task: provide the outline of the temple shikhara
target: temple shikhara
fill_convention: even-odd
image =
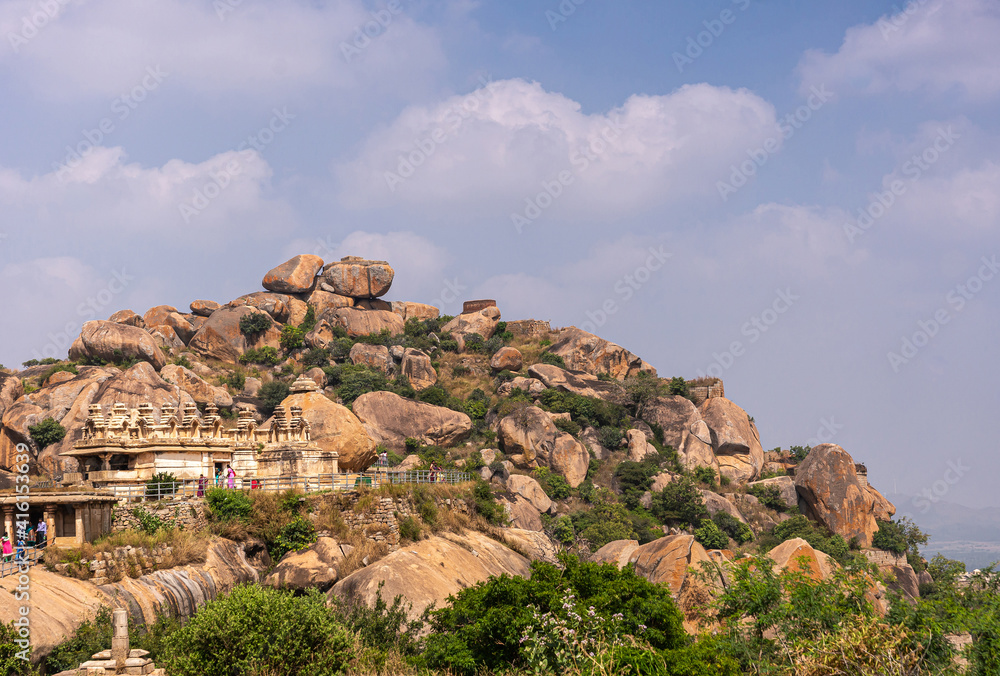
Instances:
[[[258,427],[250,410],[240,410],[235,426],[227,426],[214,404],[208,404],[202,416],[194,402],[187,402],[179,412],[173,404],[163,404],[158,413],[151,403],[143,403],[131,410],[124,403],[115,403],[107,416],[100,405],[91,405],[81,438],[72,449],[61,454],[79,460],[82,478],[98,486],[144,481],[161,472],[169,472],[179,479],[196,479],[200,476],[211,477],[220,469],[230,465],[242,477],[312,476],[339,472],[337,452],[322,449],[311,441],[309,424],[299,406],[277,406],[268,424]],[[312,379],[301,377],[291,387],[292,393],[313,391],[318,388]]]

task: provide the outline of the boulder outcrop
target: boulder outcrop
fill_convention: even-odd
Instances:
[[[386,391],[365,393],[356,399],[352,408],[372,439],[395,450],[405,449],[405,439],[409,437],[420,439],[425,445],[452,446],[464,440],[471,434],[472,422],[466,414],[426,403],[414,401]]]
[[[145,328],[145,323],[142,316],[129,309],[126,309],[115,312],[107,320],[116,323],[123,324],[140,328]]]
[[[301,550],[289,552],[283,556],[273,571],[264,580],[262,584],[280,589],[285,588],[297,591],[303,591],[308,588],[315,587],[324,592],[330,589],[338,580],[338,568],[346,556],[335,538],[319,537],[315,543]]]
[[[415,390],[421,391],[437,383],[437,375],[429,355],[422,351],[414,348],[405,348],[400,366],[400,372],[409,382]]]
[[[161,305],[149,309],[142,318],[145,329],[151,333],[158,330],[169,336],[170,330],[186,346],[196,331],[195,326],[173,306]]]
[[[577,487],[584,481],[589,464],[589,454],[584,446],[570,435],[559,430],[548,413],[535,406],[531,406],[518,410],[499,421],[498,436],[505,452],[518,457],[522,466],[526,467],[547,466],[566,478],[571,487]]]
[[[781,476],[768,479],[752,482],[748,484],[748,488],[774,486],[777,491],[779,496],[786,507],[791,508],[797,507],[798,503],[798,496],[793,478],[786,476]]]
[[[507,370],[512,372],[516,372],[520,371],[523,365],[523,358],[521,352],[513,347],[506,346],[499,349],[492,357],[490,361],[490,366],[493,371],[498,371]]]
[[[248,336],[241,332],[239,324],[242,318],[254,314],[262,314],[257,308],[240,305],[223,307],[215,311],[191,339],[188,345],[191,350],[206,357],[233,364],[237,363],[240,357],[247,349],[268,346],[278,349],[280,345],[280,328],[272,321],[271,326],[259,334]]]
[[[877,529],[874,500],[858,479],[853,458],[840,446],[833,444],[822,444],[813,448],[798,467],[795,474],[795,486],[808,515],[848,541],[856,537],[860,547],[870,547],[873,534]]]
[[[297,293],[303,293],[311,290],[316,281],[317,274],[324,265],[323,259],[318,256],[307,254],[296,256],[269,271],[262,280],[262,286],[270,291],[286,294]]]
[[[137,327],[100,320],[84,322],[80,335],[69,349],[70,360],[100,359],[106,362],[112,362],[131,357],[148,362],[159,371],[166,363],[165,356],[149,333]]]
[[[291,306],[292,296],[268,292],[255,292],[246,294],[228,303],[226,307],[248,307],[255,308],[270,315],[274,321],[281,323],[289,322],[292,310]]]
[[[361,364],[373,369],[387,374],[392,372],[394,364],[387,347],[382,345],[371,345],[363,343],[357,343],[352,346],[349,354],[349,358],[354,365]]]
[[[572,372],[554,365],[539,363],[529,367],[528,374],[541,381],[546,387],[584,396],[612,401],[621,400],[623,392],[620,386],[610,382],[602,381],[598,378],[582,371]]]
[[[397,314],[405,321],[412,319],[425,320],[430,319],[434,319],[440,316],[440,311],[437,307],[430,305],[421,303],[402,301],[393,301],[391,304],[392,311]]]
[[[388,311],[366,310],[350,307],[345,307],[326,312],[322,317],[333,326],[340,326],[353,338],[388,330],[391,335],[397,335],[404,332],[404,322],[397,314]]]
[[[692,424],[701,420],[701,415],[693,402],[686,398],[678,395],[658,397],[647,403],[643,410],[644,418],[651,423],[655,423],[661,427],[663,431],[661,442],[680,450],[683,442],[684,433],[689,432]],[[709,438],[708,443],[712,444]]]
[[[607,374],[619,380],[643,372],[656,376],[656,370],[637,356],[618,345],[575,327],[560,330],[549,349],[551,353],[561,356],[569,369],[584,371],[592,375]]]
[[[721,474],[736,482],[746,482],[757,478],[764,463],[764,454],[755,425],[744,410],[726,398],[713,398],[705,401],[700,408],[701,417],[710,429],[712,442]]]
[[[318,392],[301,392],[289,395],[282,403],[287,411],[292,406],[301,406],[303,418],[309,422],[312,441],[325,451],[336,451],[339,455],[339,468],[349,471],[362,471],[374,463],[376,459],[375,445],[369,437],[357,416],[344,406],[337,404]]]
[[[459,315],[441,327],[441,334],[478,334],[485,340],[489,339],[495,331],[501,316],[499,309],[495,307],[488,307],[476,312]]]
[[[192,314],[206,318],[211,316],[212,313],[220,308],[220,304],[214,301],[206,300],[195,300],[190,303],[190,309]]]
[[[385,261],[366,260],[359,257],[348,256],[324,266],[320,289],[357,299],[376,298],[384,295],[390,288],[394,275],[394,269]]]
[[[827,554],[813,548],[803,538],[793,538],[780,544],[768,552],[767,556],[774,562],[774,571],[778,574],[785,571],[801,572],[809,578],[815,581],[828,579],[836,569],[837,565]]]
[[[460,534],[445,533],[405,546],[374,563],[351,574],[337,583],[329,593],[349,602],[362,602],[369,606],[374,604],[380,583],[384,583],[381,593],[383,599],[391,599],[400,594],[412,605],[408,613],[409,619],[416,619],[431,603],[441,607],[447,602],[447,597],[493,576],[505,574],[526,577],[530,576],[530,564],[528,559],[499,543],[477,532],[467,531]]]
[[[212,386],[193,372],[185,367],[173,364],[168,364],[161,369],[160,376],[165,380],[177,385],[191,396],[195,402],[202,405],[211,403],[221,408],[230,408],[233,404],[233,398],[224,387]]]

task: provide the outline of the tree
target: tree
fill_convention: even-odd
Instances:
[[[29,434],[37,446],[40,451],[50,445],[60,442],[66,436],[67,430],[57,421],[50,417],[37,424],[28,427]]]
[[[288,397],[290,389],[288,384],[277,380],[263,384],[260,389],[259,395],[263,403],[263,408],[266,415],[271,415],[277,406]]]

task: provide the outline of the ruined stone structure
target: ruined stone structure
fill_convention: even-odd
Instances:
[[[112,509],[117,500],[114,496],[92,493],[72,493],[36,490],[27,495],[11,493],[0,494],[0,507],[3,513],[4,532],[13,535],[15,531],[19,503],[28,502],[29,520],[32,526],[37,526],[39,520],[45,520],[47,527],[47,544],[58,546],[80,546],[112,531]]]
[[[92,659],[80,665],[78,669],[62,672],[55,676],[108,676],[118,674],[149,674],[153,676],[165,676],[165,670],[156,668],[147,650],[130,649],[128,630],[128,612],[120,608],[113,611],[113,634],[110,650],[105,650],[93,655]]]
[[[496,301],[492,299],[480,299],[478,300],[474,300],[464,301],[463,306],[462,314],[468,314],[478,312],[488,307],[496,307]]]
[[[157,416],[152,404],[144,403],[131,410],[121,403],[114,404],[108,418],[100,405],[92,404],[80,439],[62,455],[77,458],[81,465],[82,476],[71,477],[99,485],[130,484],[145,481],[160,472],[169,472],[179,479],[194,479],[214,476],[217,470],[232,466],[239,476],[264,477],[326,474],[338,472],[338,454],[334,451],[325,451],[311,441],[309,423],[298,406],[285,407],[279,405],[269,426],[258,428],[251,410],[241,410],[235,426],[226,426],[214,404],[207,404],[204,416],[200,416],[195,404],[188,402],[179,414],[171,403],[163,405]],[[293,393],[316,390],[315,381],[301,377],[292,386]]]
[[[715,383],[707,384],[689,385],[689,392],[692,400],[696,406],[700,406],[706,400],[712,398],[725,398],[724,382],[720,379],[715,379]]]

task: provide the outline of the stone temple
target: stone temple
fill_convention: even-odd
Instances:
[[[164,404],[157,413],[151,403],[144,403],[131,410],[122,403],[114,403],[107,417],[101,405],[91,404],[81,437],[63,456],[76,458],[82,467],[79,476],[67,475],[64,480],[88,481],[96,485],[132,484],[144,481],[161,472],[169,472],[179,479],[196,479],[200,476],[211,477],[220,469],[231,465],[240,477],[294,477],[338,473],[338,455],[335,451],[325,451],[311,441],[309,424],[299,406],[277,406],[269,425],[258,428],[251,411],[241,410],[234,425],[223,420],[214,404],[208,404],[202,416],[194,403],[189,402],[178,412],[172,404]],[[317,390],[316,382],[301,376],[290,389],[293,393]]]

